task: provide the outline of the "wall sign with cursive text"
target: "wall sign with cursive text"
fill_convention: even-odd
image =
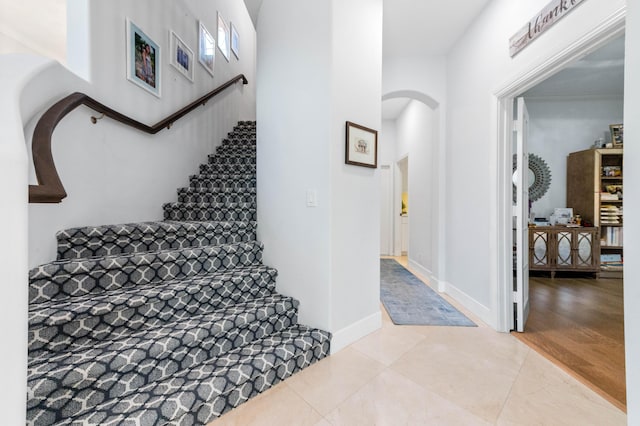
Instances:
[[[510,57],[514,56],[545,31],[579,5],[586,0],[554,0],[525,25],[513,36],[509,39],[510,51]]]

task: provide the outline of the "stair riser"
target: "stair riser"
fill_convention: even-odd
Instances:
[[[195,209],[165,208],[164,213],[165,220],[185,221],[257,221],[257,216],[255,207],[249,211],[249,209],[230,211],[221,211],[217,209],[203,210]]]
[[[259,265],[262,260],[262,244],[255,242],[248,242],[222,246],[216,246],[150,253],[124,255],[99,259],[63,261],[43,265],[30,271],[30,282],[29,293],[31,303],[37,303],[48,300],[101,292],[139,285],[208,273],[253,265]]]
[[[192,316],[208,314],[233,305],[267,297],[274,293],[276,270],[266,269],[262,273],[238,274],[228,274],[224,282],[214,282],[204,279],[191,281],[187,286],[180,282],[157,291],[153,286],[140,290],[134,297],[87,301],[85,305],[66,303],[30,313],[29,320],[29,352],[31,357],[37,357],[45,350],[58,352],[68,349],[72,344],[85,345],[90,341],[100,341],[120,339],[140,330],[161,326],[169,322],[187,319]]]
[[[199,175],[195,175],[190,177],[190,181],[192,186],[195,184],[205,184],[218,187],[225,188],[237,188],[241,189],[250,188],[256,188],[256,178],[254,177],[234,180],[226,179],[221,179],[213,175],[201,174]]]
[[[34,387],[36,380],[32,380],[28,385],[32,392],[28,407],[28,418],[31,410],[35,413],[52,410],[64,413],[64,417],[55,420],[62,420],[66,417],[84,414],[94,406],[113,398],[125,397],[137,391],[140,387],[168,378],[171,374],[200,365],[207,360],[218,357],[233,349],[250,343],[291,326],[297,322],[297,313],[295,309],[276,314],[259,321],[244,325],[219,334],[198,328],[197,333],[193,331],[185,335],[182,342],[176,341],[175,337],[157,341],[153,346],[130,352],[126,358],[122,356],[114,360],[95,358],[78,360],[77,365],[91,364],[93,367],[76,374],[72,367],[60,375],[56,384],[50,380],[39,380],[40,386]],[[78,386],[81,390],[81,394],[94,395],[85,408],[77,407],[72,399],[77,398]],[[68,381],[75,374],[77,381]],[[37,372],[31,371],[30,376],[36,376]],[[198,341],[189,341],[195,337]]]
[[[229,191],[230,192],[239,192],[247,190],[255,190],[255,185],[251,186],[245,185],[246,186],[235,184],[226,184],[222,182],[216,181],[209,181],[197,179],[193,179],[190,183],[190,187],[194,189],[200,191],[209,191],[217,193]]]
[[[257,199],[255,194],[239,194],[233,195],[210,193],[194,192],[190,192],[186,190],[181,190],[178,194],[178,202],[183,203],[211,204],[224,203],[241,203],[256,204]]]
[[[223,174],[256,174],[256,164],[237,164],[233,165],[225,164],[215,164],[207,163],[200,166],[200,170],[202,174],[214,174],[218,173]]]
[[[256,158],[256,150],[254,146],[246,145],[222,145],[216,148],[215,155],[221,157],[237,157]]]
[[[243,164],[256,165],[256,157],[226,157],[210,156],[208,162],[211,164],[219,164],[238,165]]]
[[[135,424],[144,425],[164,424],[190,426],[196,424],[205,424],[226,412],[328,355],[330,349],[329,340],[317,340],[301,349],[297,344],[286,346],[293,355],[280,350],[262,360],[257,360],[252,364],[243,364],[233,372],[223,369],[228,360],[223,358],[210,364],[205,364],[200,368],[193,369],[186,381],[181,374],[161,385],[151,384],[137,390],[144,398],[131,396],[99,405],[82,416],[72,419],[66,419],[59,424],[86,424],[116,426],[135,419]],[[131,411],[120,415],[117,408],[131,407]],[[39,419],[28,416],[28,424],[35,425]],[[163,391],[158,390],[159,385]]]
[[[255,226],[245,226],[221,227],[219,229],[203,230],[199,232],[187,233],[182,232],[178,234],[174,233],[156,234],[155,239],[153,234],[109,235],[94,238],[82,237],[58,240],[58,259],[74,259],[122,254],[138,253],[173,249],[176,250],[185,248],[238,243],[255,240],[256,236]]]

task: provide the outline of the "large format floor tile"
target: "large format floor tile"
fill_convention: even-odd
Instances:
[[[273,389],[224,416],[211,425],[301,425],[312,424],[316,426],[457,425],[556,425],[579,426],[624,425],[627,421],[624,413],[535,352],[510,334],[495,332],[451,300],[446,299],[476,323],[479,327],[455,327],[397,326],[393,324],[382,306],[382,328],[288,379]]]

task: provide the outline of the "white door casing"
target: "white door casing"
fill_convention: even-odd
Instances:
[[[529,206],[529,173],[527,143],[527,136],[529,121],[527,109],[523,98],[519,97],[516,102],[517,118],[514,122],[514,136],[516,144],[516,152],[517,160],[514,178],[516,189],[516,202],[513,213],[516,225],[516,242],[515,285],[513,295],[513,301],[515,305],[515,331],[523,332],[529,312],[529,301],[528,234]]]

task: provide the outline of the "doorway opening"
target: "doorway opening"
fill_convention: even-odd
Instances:
[[[624,22],[620,21],[586,36],[572,50],[552,59],[498,95],[498,120],[500,124],[498,150],[498,180],[500,250],[499,259],[499,323],[504,331],[518,329],[517,337],[590,387],[621,409],[626,411],[624,356],[623,282],[621,273],[613,274],[600,268],[600,261],[622,264],[623,245],[611,239],[614,233],[622,233],[622,200],[608,202],[616,208],[604,208],[606,186],[619,185],[622,193],[622,152],[617,152],[609,133],[609,126],[622,122],[623,88],[608,87],[605,93],[596,93],[596,89],[622,80],[624,58],[609,57],[612,51],[624,49]],[[515,209],[512,205],[512,156],[517,152],[527,158],[530,152],[548,162],[553,177],[549,193],[534,203],[519,203]],[[531,131],[523,153],[520,145],[511,143],[514,100],[522,96],[529,112]],[[575,199],[575,185],[589,180],[591,191],[590,208]],[[580,226],[557,227],[564,224],[557,209],[574,209],[568,216],[569,223],[579,215]],[[604,167],[620,168],[619,181],[611,182],[601,179]],[[514,269],[526,274],[529,288],[513,287]],[[527,224],[521,235],[513,230],[515,222],[512,217],[526,218]],[[575,157],[593,157],[593,162],[572,166]],[[586,86],[577,87],[581,74],[592,79]],[[571,86],[582,92],[559,96]],[[581,177],[572,172],[572,168],[592,174]],[[523,253],[514,263],[514,245]],[[618,74],[605,78],[599,72],[608,70]],[[518,324],[516,320],[526,321],[527,299],[530,316],[526,323]]]
[[[442,175],[445,171],[441,165],[446,162],[440,157],[444,155],[442,132],[443,120],[439,103],[427,95],[416,91],[399,91],[386,94],[382,97],[383,115],[381,136],[379,140],[379,150],[382,180],[387,176],[392,176],[393,193],[390,197],[386,182],[382,183],[382,197],[388,198],[391,204],[392,220],[385,219],[385,212],[390,210],[382,205],[381,224],[381,240],[393,241],[391,254],[395,256],[407,255],[409,265],[432,282],[442,291],[444,272],[443,264],[444,240],[444,196],[445,192]],[[391,245],[381,243],[381,254],[385,254],[384,249]],[[384,168],[387,164],[394,170],[390,175]]]

